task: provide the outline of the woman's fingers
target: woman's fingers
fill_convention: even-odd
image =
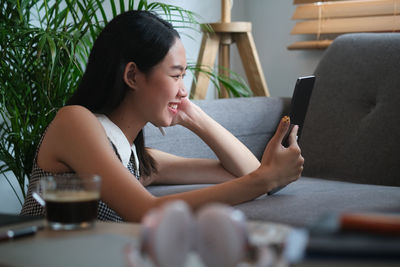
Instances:
[[[294,125],[289,135],[289,144],[290,146],[294,145],[298,146],[297,140],[297,136],[299,127],[298,125]]]
[[[301,154],[301,150],[298,144],[297,139],[297,135],[299,127],[298,125],[295,125],[292,130],[289,136],[289,142],[290,146],[289,146],[294,152],[297,157],[294,159],[296,159],[295,166],[299,167],[298,168],[297,170],[299,173],[300,176],[303,170],[304,160],[304,159],[302,155]]]
[[[290,119],[288,116],[284,116],[281,120],[279,124],[276,132],[273,138],[274,142],[280,145],[282,142],[289,128],[290,124]]]

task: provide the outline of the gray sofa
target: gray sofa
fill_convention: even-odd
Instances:
[[[400,32],[387,34],[351,34],[338,37],[325,53],[315,71],[316,81],[300,143],[305,162],[303,177],[272,196],[264,195],[255,200],[235,206],[244,212],[249,219],[283,223],[298,227],[308,226],[326,214],[338,214],[346,211],[379,212],[400,213]],[[195,101],[204,110],[241,140],[259,158],[274,132],[279,120],[288,110],[290,99],[275,97],[255,97],[248,98]],[[214,154],[197,136],[180,126],[166,128],[167,136],[162,136],[156,128],[150,125],[145,128],[146,145],[179,155],[189,157],[204,157],[215,158]],[[161,185],[148,187],[149,191],[158,196],[200,188],[208,185]]]

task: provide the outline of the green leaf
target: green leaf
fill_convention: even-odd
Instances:
[[[39,41],[37,52],[37,56],[39,59],[41,55],[46,41],[47,40],[47,36],[48,35],[44,34],[40,36]]]
[[[120,13],[122,13],[126,11],[125,8],[124,0],[121,0],[119,1],[120,5]]]
[[[110,0],[110,2],[112,10],[113,17],[117,16],[117,12],[115,2],[112,0]]]
[[[128,3],[128,10],[133,10],[134,9],[134,5],[135,1],[133,0],[129,0]]]
[[[147,0],[140,0],[137,8],[139,10],[148,10],[147,7]]]
[[[104,9],[102,3],[102,1],[98,0],[96,0],[97,5],[101,13],[102,17],[103,23],[106,23],[104,24],[108,23],[108,20]]]
[[[47,35],[47,40],[49,45],[51,56],[51,62],[53,66],[52,65],[52,69],[54,67],[55,61],[57,50],[56,45],[53,38],[51,36]]]

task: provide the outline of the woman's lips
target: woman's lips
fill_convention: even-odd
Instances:
[[[172,113],[176,114],[178,111],[178,103],[170,103],[168,104],[168,108]]]

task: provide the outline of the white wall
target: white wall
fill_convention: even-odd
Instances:
[[[253,34],[260,59],[269,89],[272,96],[291,96],[295,80],[299,76],[312,74],[321,56],[323,51],[290,51],[285,48],[290,44],[303,38],[298,36],[291,36],[290,32],[295,22],[290,20],[294,10],[293,0],[234,0],[232,12],[232,21],[247,21],[252,22],[253,28]],[[221,8],[220,7],[220,0],[164,0],[163,2],[177,5],[195,12],[202,17],[200,21],[204,23],[209,22],[218,22],[220,19]],[[0,212],[18,213],[21,207],[17,198],[4,178],[0,174]],[[202,33],[192,31],[186,31],[193,39],[182,34],[182,40],[186,48],[188,62],[196,62],[201,42]],[[242,63],[237,53],[235,45],[232,49],[232,64],[231,68],[244,76]],[[193,80],[189,74],[185,79],[185,85],[189,91]],[[214,98],[216,94],[214,90],[208,89],[207,99]]]

